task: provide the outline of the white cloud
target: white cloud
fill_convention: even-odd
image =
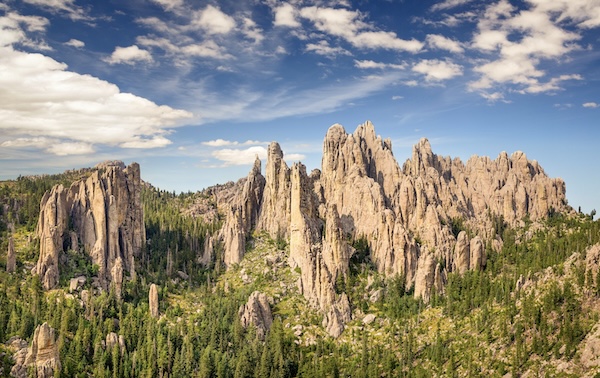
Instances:
[[[181,8],[183,5],[183,0],[151,0],[154,2],[158,4],[168,11],[172,11]]]
[[[425,59],[414,65],[412,69],[415,72],[425,75],[425,81],[441,81],[450,79],[454,77],[462,75],[462,66],[448,61],[443,61],[435,59],[429,60]]]
[[[298,162],[303,160],[306,159],[306,156],[302,154],[296,153],[291,153],[289,154],[284,154],[284,159],[288,164],[291,162]]]
[[[226,53],[225,49],[218,45],[212,40],[208,40],[201,43],[186,45],[177,50],[188,56],[195,57],[205,57],[217,59],[231,59],[233,55]]]
[[[136,45],[133,45],[128,47],[116,47],[110,57],[104,59],[107,63],[111,64],[127,64],[131,65],[135,64],[139,62],[152,63],[153,59],[149,51],[141,49]]]
[[[393,101],[404,99],[404,96],[396,95],[394,96],[392,96],[392,100],[395,100]]]
[[[548,73],[541,68],[543,61],[560,59],[570,52],[582,48],[575,43],[582,38],[576,31],[566,29],[572,20],[581,28],[586,28],[596,24],[600,18],[600,9],[598,5],[592,6],[589,1],[573,0],[527,0],[529,8],[518,10],[506,0],[500,0],[486,8],[478,23],[478,28],[473,38],[471,47],[489,56],[489,59],[482,61],[474,66],[474,71],[481,75],[479,79],[469,83],[469,89],[478,91],[503,87],[508,90],[520,93],[536,93],[553,92],[562,89],[561,82],[569,80],[582,80],[581,76],[574,74],[547,78]]]
[[[67,70],[66,65],[42,54],[22,52],[14,49],[12,44],[21,43],[27,38],[23,28],[30,30],[39,30],[45,23],[39,18],[9,17],[0,17],[0,36],[11,35],[0,46],[0,72],[10,72],[10,75],[0,75],[0,88],[10,88],[10,91],[0,91],[0,133],[3,138],[2,146],[6,148],[35,148],[57,155],[86,154],[94,152],[94,145],[100,145],[151,148],[167,144],[168,128],[175,126],[183,120],[192,116],[189,112],[158,105],[146,99],[127,93],[122,93],[117,86],[89,75],[81,75]]]
[[[80,49],[84,47],[85,47],[85,43],[82,41],[75,39],[71,39],[63,44]]]
[[[426,38],[426,41],[429,47],[437,49],[446,50],[455,53],[460,53],[465,52],[460,42],[450,39],[444,36],[440,35],[429,34]]]
[[[201,29],[210,34],[227,34],[235,28],[236,24],[234,18],[224,13],[217,7],[209,5],[206,8],[200,11],[196,12],[192,21],[192,25]]]
[[[294,28],[302,26],[297,19],[297,11],[290,3],[284,3],[274,9],[274,19],[273,26],[281,26]]]
[[[22,0],[25,2],[45,9],[51,12],[61,14],[66,14],[67,17],[74,21],[88,21],[92,19],[82,7],[75,5],[75,0]]]
[[[363,21],[363,16],[360,12],[339,8],[329,8],[312,6],[303,8],[300,11],[301,17],[310,20],[318,30],[333,36],[340,37],[356,47],[368,49],[385,49],[401,51],[406,51],[414,53],[419,52],[423,47],[423,43],[414,39],[408,40],[400,39],[394,32],[374,31],[374,27]]]
[[[586,108],[599,108],[600,106],[600,104],[599,104],[595,102],[587,102],[582,105],[582,106]]]
[[[350,52],[340,47],[334,47],[330,46],[328,42],[324,40],[322,40],[317,43],[308,43],[305,48],[307,52],[313,52],[319,55],[325,56],[332,57],[339,55],[351,55]]]
[[[445,0],[432,6],[432,11],[436,11],[445,10],[457,7],[471,2],[474,0]]]
[[[58,156],[76,155],[80,155],[91,154],[95,152],[94,148],[90,143],[76,142],[63,142],[61,143],[51,144],[45,151]]]
[[[377,62],[370,60],[356,60],[354,61],[355,67],[362,69],[384,69],[388,68],[395,69],[404,69],[406,68],[406,64],[397,64]]]
[[[261,159],[267,159],[267,149],[262,146],[254,146],[246,149],[224,149],[213,151],[212,156],[217,159],[223,162],[225,166],[236,165],[241,165],[252,164],[255,160],[257,155]]]
[[[242,28],[241,30],[245,37],[254,41],[254,43],[260,43],[264,38],[262,31],[252,19],[248,17],[244,17],[242,20]]]

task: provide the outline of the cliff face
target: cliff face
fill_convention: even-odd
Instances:
[[[59,277],[59,257],[66,248],[78,248],[80,253],[89,254],[93,263],[99,266],[98,278],[105,289],[114,282],[119,292],[123,279],[123,273],[127,272],[131,276],[135,276],[135,258],[139,257],[145,238],[145,232],[141,199],[141,185],[139,164],[134,163],[127,167],[121,164],[101,166],[86,179],[75,182],[66,190],[62,185],[56,186],[42,198],[38,223],[36,233],[40,240],[40,255],[35,269],[41,278],[44,288],[49,289],[56,287]]]
[[[230,212],[221,233],[226,245],[233,245],[230,258],[225,252],[226,263],[236,262],[243,257],[243,244],[252,229],[264,230],[273,237],[290,237],[290,266],[301,270],[300,290],[307,299],[324,313],[324,324],[334,337],[342,332],[344,322],[350,318],[348,298],[335,293],[334,284],[337,278],[348,274],[349,261],[354,252],[348,241],[367,240],[369,256],[379,272],[386,276],[405,276],[407,287],[414,287],[415,295],[428,302],[434,290],[442,294],[448,273],[482,269],[486,263],[485,242],[495,240],[494,223],[501,219],[513,225],[526,216],[533,220],[544,219],[552,209],[559,211],[566,210],[565,186],[561,179],[549,179],[537,162],[528,160],[521,151],[509,156],[503,151],[496,160],[474,156],[467,163],[434,154],[428,141],[423,139],[413,147],[412,155],[401,168],[393,156],[391,142],[376,135],[372,124],[367,122],[350,135],[338,124],[328,130],[323,143],[322,167],[308,175],[302,163],[288,168],[279,145],[273,142],[269,147],[264,192],[244,189],[240,201],[248,206]],[[451,224],[458,217],[475,234],[470,237],[464,231],[455,236]],[[260,174],[255,165],[246,183]],[[256,226],[247,219],[256,219],[252,214],[257,214]]]

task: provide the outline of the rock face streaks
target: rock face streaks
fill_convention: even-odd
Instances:
[[[264,340],[266,335],[272,324],[273,318],[269,302],[266,295],[255,290],[249,297],[247,303],[241,306],[239,310],[239,314],[242,326],[246,328],[253,324],[256,328],[258,337],[262,340]]]
[[[442,293],[449,273],[483,269],[486,264],[485,244],[488,240],[493,247],[499,243],[494,227],[495,222],[503,221],[514,225],[527,215],[533,220],[544,218],[553,210],[567,210],[563,180],[549,178],[536,161],[529,161],[521,151],[509,156],[503,152],[495,160],[474,156],[467,163],[434,154],[427,139],[422,139],[413,147],[411,156],[401,168],[393,156],[391,142],[376,135],[372,123],[366,122],[349,135],[340,124],[330,127],[324,139],[321,170],[314,170],[309,177],[303,164],[296,164],[288,168],[279,145],[274,142],[269,147],[263,191],[245,188],[260,188],[260,178],[260,164],[256,162],[247,181],[239,203],[247,205],[229,213],[222,234],[226,247],[226,264],[237,262],[243,257],[243,248],[246,238],[253,229],[265,231],[273,238],[290,238],[290,267],[300,269],[300,290],[310,303],[323,312],[325,326],[331,335],[338,336],[351,315],[348,297],[335,293],[334,282],[348,274],[349,261],[355,250],[348,242],[362,240],[368,244],[368,254],[379,272],[386,276],[400,275],[405,278],[407,288],[414,287],[415,295],[427,302],[434,291]],[[452,223],[456,219],[462,220],[469,231],[453,234]]]
[[[31,347],[17,352],[15,356],[15,364],[11,370],[11,376],[18,377],[28,377],[28,367],[33,366],[36,377],[53,377],[55,373],[61,369],[61,365],[58,344],[56,343],[55,330],[46,323],[44,323],[35,329]]]
[[[44,195],[40,205],[41,209],[36,232],[40,242],[40,254],[35,270],[40,276],[44,288],[51,289],[58,285],[59,271],[59,256],[68,248],[79,247],[77,252],[89,254],[93,263],[99,266],[98,279],[106,290],[113,281],[118,287],[122,284],[124,271],[133,277],[135,273],[135,258],[139,257],[145,238],[145,232],[141,197],[141,185],[139,164],[133,163],[125,168],[122,162],[99,166],[87,179],[76,181],[67,189],[60,184]]]

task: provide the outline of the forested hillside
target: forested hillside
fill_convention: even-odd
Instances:
[[[61,365],[54,376],[69,377],[354,377],[505,376],[593,376],[598,370],[594,362],[598,355],[594,348],[600,311],[600,271],[597,264],[600,248],[593,246],[600,242],[600,223],[583,214],[553,212],[541,223],[523,219],[520,227],[512,227],[497,217],[495,227],[504,243],[498,252],[486,243],[487,264],[483,270],[449,274],[443,292],[434,292],[428,304],[415,297],[403,277],[389,279],[380,274],[371,260],[368,242],[361,239],[350,241],[354,249],[348,276],[339,276],[334,286],[337,293],[347,293],[353,315],[339,339],[328,336],[320,315],[297,288],[301,272],[288,266],[289,242],[282,238],[275,240],[262,231],[247,237],[245,259],[226,270],[222,262],[222,246],[215,240],[211,261],[203,260],[207,239],[216,234],[221,226],[222,214],[209,223],[189,209],[211,201],[210,191],[177,195],[144,185],[142,195],[147,244],[138,263],[136,278],[124,283],[122,294],[95,289],[92,282],[97,269],[85,255],[69,250],[64,254],[59,288],[44,292],[39,277],[31,274],[39,249],[34,233],[42,194],[56,183],[68,183],[90,172],[83,170],[54,176],[24,177],[0,184],[1,216],[1,250],[7,251],[9,236],[14,240],[18,266],[15,273],[6,273],[6,253],[0,259],[0,375],[9,377],[19,338],[31,343],[36,327],[45,322],[55,330]],[[254,326],[244,327],[239,310],[255,290],[268,295],[274,320],[263,338]],[[148,298],[151,283],[158,285],[158,317],[151,316]],[[453,231],[473,233],[460,219],[453,220]],[[83,284],[72,285],[71,277],[86,277]]]

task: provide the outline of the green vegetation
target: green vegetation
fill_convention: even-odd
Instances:
[[[147,187],[142,192],[148,245],[137,270],[137,280],[125,282],[121,299],[112,291],[95,295],[85,304],[77,297],[66,296],[69,278],[78,273],[92,278],[97,270],[84,255],[67,250],[59,289],[44,293],[38,277],[27,272],[37,259],[35,242],[25,242],[35,228],[40,198],[52,184],[69,181],[61,175],[34,179],[26,178],[0,184],[0,205],[1,247],[5,251],[9,224],[14,224],[19,266],[17,274],[5,274],[3,256],[0,260],[0,375],[9,376],[11,350],[4,344],[15,335],[30,341],[36,326],[46,321],[57,330],[62,368],[55,376],[68,377],[417,377],[443,376],[448,377],[482,376],[501,377],[510,372],[514,377],[526,371],[535,376],[580,376],[578,359],[582,341],[598,320],[597,304],[600,300],[600,276],[585,271],[585,249],[600,241],[600,223],[585,215],[565,215],[553,212],[544,224],[527,223],[524,229],[510,228],[501,217],[492,218],[495,230],[504,242],[500,252],[487,245],[487,265],[484,271],[448,275],[444,294],[435,294],[427,305],[414,297],[403,276],[385,279],[378,273],[370,259],[368,239],[353,240],[355,251],[348,276],[336,279],[336,292],[349,294],[354,317],[338,340],[328,338],[321,324],[322,315],[312,308],[296,289],[299,272],[290,269],[286,262],[290,250],[286,239],[254,233],[245,257],[239,265],[225,272],[220,263],[220,246],[216,246],[217,258],[206,268],[195,261],[204,248],[204,239],[218,230],[220,223],[208,224],[181,211],[193,202],[195,194],[176,194]],[[273,298],[274,323],[262,342],[253,328],[243,329],[237,311],[255,289]],[[159,284],[159,319],[149,316],[148,293],[150,282]],[[125,349],[105,347],[106,336],[113,331],[124,338]],[[450,220],[454,235],[466,229],[461,219]],[[376,316],[374,321],[364,325],[362,321],[367,313]],[[190,278],[181,280],[176,271],[185,272]],[[571,370],[561,371],[560,364],[571,366]]]

